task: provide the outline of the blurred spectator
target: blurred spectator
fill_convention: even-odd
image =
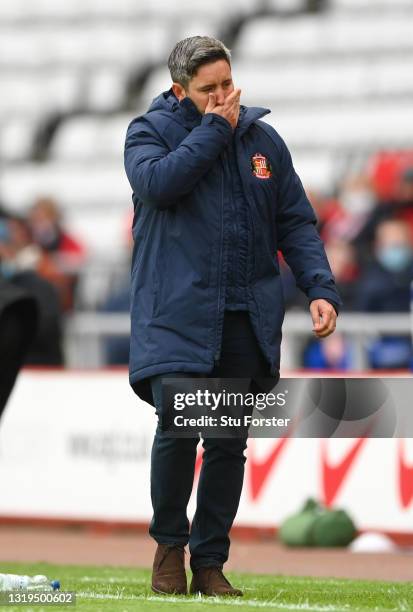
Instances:
[[[398,197],[399,201],[408,204],[413,205],[413,166],[407,168],[402,174],[398,191]]]
[[[332,240],[340,240],[357,244],[365,243],[364,235],[365,229],[369,224],[371,217],[374,212],[376,205],[376,197],[370,179],[361,173],[360,175],[350,176],[345,179],[341,188],[336,206],[326,222],[323,229],[322,237],[327,243]]]
[[[403,219],[409,224],[412,233],[413,235],[413,166],[408,168],[403,172],[400,183],[398,195],[397,217]]]
[[[374,261],[366,268],[358,290],[357,301],[358,310],[378,313],[393,312],[410,312],[410,286],[413,279],[413,255],[412,236],[409,225],[401,220],[394,219],[381,222],[377,227],[376,231],[374,249]],[[371,366],[377,368],[398,368],[409,367],[412,356],[412,344],[410,336],[393,336],[385,335],[370,346],[370,358]]]
[[[400,219],[406,221],[413,233],[413,166],[403,168],[400,172],[392,192],[392,197],[389,199],[379,199],[376,205],[362,230],[356,238],[355,243],[359,249],[366,249],[374,240],[377,226],[383,221],[391,219]]]
[[[61,311],[58,295],[54,287],[37,273],[37,268],[43,256],[40,248],[32,242],[28,225],[24,219],[10,216],[3,215],[1,223],[0,246],[0,277],[14,287],[31,296],[35,299],[38,311],[38,330],[29,350],[25,363],[32,365],[63,365],[63,358],[61,344]]]
[[[61,306],[63,310],[68,310],[72,303],[72,295],[73,283],[71,277],[66,275],[59,269],[52,256],[33,241],[31,229],[26,219],[22,217],[10,216],[8,222],[9,233],[10,239],[8,245],[9,258],[5,258],[4,266],[10,265],[13,270],[25,270],[29,268],[35,270],[38,275],[46,280],[54,286],[58,294]]]
[[[332,270],[336,280],[337,287],[343,301],[343,306],[341,310],[354,311],[359,273],[354,246],[339,239],[333,239],[326,247],[326,253]],[[304,367],[315,369],[336,370],[348,370],[352,365],[352,354],[351,343],[341,334],[337,332],[332,336],[320,341],[312,338],[304,349],[303,362]]]
[[[309,342],[304,351],[303,358],[303,363],[304,367],[311,369],[338,370],[348,370],[352,364],[352,355],[351,346],[341,333],[336,332],[335,334],[322,340],[313,340]]]
[[[85,252],[83,245],[66,231],[62,226],[61,221],[61,215],[55,201],[51,198],[43,197],[37,200],[29,213],[29,223],[32,230],[34,241],[45,250],[59,256],[63,266],[71,267],[74,265],[79,265],[84,258]]]
[[[408,312],[410,308],[410,284],[413,279],[413,252],[410,228],[405,222],[396,219],[381,222],[377,228],[374,249],[375,260],[366,268],[359,287],[357,299],[358,310],[370,312]]]
[[[43,197],[38,199],[29,212],[29,222],[34,242],[39,245],[43,252],[49,256],[43,260],[44,265],[38,272],[55,285],[58,290],[64,310],[69,310],[73,308],[75,290],[78,278],[79,271],[85,260],[86,253],[84,246],[63,228],[60,214],[56,202],[50,198]]]
[[[402,151],[381,151],[373,155],[368,162],[367,167],[367,174],[371,177],[378,202],[387,202],[397,200],[399,196],[399,192],[400,180],[407,168],[413,167],[413,150],[404,150]]]

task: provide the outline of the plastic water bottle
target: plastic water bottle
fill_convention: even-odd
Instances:
[[[41,591],[43,592],[54,591],[60,588],[60,582],[56,580],[50,581],[45,575],[37,575],[33,576],[9,574],[0,574],[0,591],[20,590]]]

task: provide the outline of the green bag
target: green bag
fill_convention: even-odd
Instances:
[[[344,510],[332,510],[324,507],[313,499],[308,499],[301,511],[287,518],[281,525],[278,534],[280,541],[288,546],[317,547],[347,546],[354,538],[356,534],[356,528],[350,516]]]
[[[356,528],[350,516],[343,510],[329,510],[327,509],[318,515],[313,526],[313,536],[314,546],[325,547],[344,547],[349,545],[356,536]]]
[[[289,546],[313,546],[313,539],[312,534],[314,525],[320,508],[314,499],[308,499],[301,511],[287,518],[281,525],[278,532],[278,537],[283,543]]]

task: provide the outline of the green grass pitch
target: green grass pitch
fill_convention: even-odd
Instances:
[[[202,598],[190,596],[156,596],[150,589],[150,571],[130,568],[39,564],[2,563],[0,565],[0,573],[44,574],[51,578],[61,580],[61,591],[74,591],[78,594],[76,606],[44,606],[38,605],[0,606],[1,610],[9,612],[50,612],[54,611],[93,612],[107,611],[114,612],[160,611],[207,612],[228,612],[232,609],[241,612],[254,610],[324,612],[369,611],[413,611],[413,583],[342,580],[227,573],[234,584],[244,590],[244,598]]]

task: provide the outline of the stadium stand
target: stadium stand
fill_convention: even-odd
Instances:
[[[246,24],[237,40],[234,52],[239,58],[255,58],[261,61],[272,58],[322,55],[319,61],[324,62],[334,55],[373,54],[387,52],[413,51],[412,23],[402,15],[359,14],[358,12],[340,14],[333,11],[321,15],[306,15],[287,20],[281,20],[277,17],[266,16],[254,18]]]
[[[232,50],[234,75],[245,104],[269,107],[273,111],[266,118],[284,137],[292,152],[295,165],[307,189],[333,196],[349,171],[359,170],[376,151],[410,148],[413,140],[413,112],[411,104],[413,89],[413,3],[409,0],[234,0],[228,4],[218,0],[180,0],[178,4],[165,0],[149,3],[132,0],[72,0],[57,2],[53,0],[1,0],[0,13],[0,199],[7,208],[23,214],[39,195],[49,195],[59,202],[68,228],[88,246],[89,263],[80,282],[79,307],[97,305],[91,287],[101,287],[97,292],[102,299],[112,280],[103,280],[105,266],[110,277],[117,266],[125,263],[124,219],[131,210],[130,189],[123,171],[123,142],[129,120],[145,111],[153,97],[170,86],[165,63],[170,50],[177,39],[200,33],[221,37]]]
[[[194,16],[225,18],[230,15],[236,15],[240,12],[247,13],[254,13],[260,3],[255,3],[248,0],[234,0],[230,3],[223,4],[221,0],[210,0],[206,3],[195,0],[180,0],[179,4],[172,3],[168,0],[159,0],[155,3],[141,2],[134,0],[119,0],[115,3],[111,0],[71,0],[67,2],[57,2],[53,0],[35,0],[29,4],[23,0],[3,0],[1,4],[0,15],[3,19],[15,22],[22,22],[30,20],[47,21],[74,21],[79,22],[89,19],[93,20],[106,19],[123,19],[127,21],[152,17],[163,19],[169,23],[175,20],[181,22],[183,18]]]

